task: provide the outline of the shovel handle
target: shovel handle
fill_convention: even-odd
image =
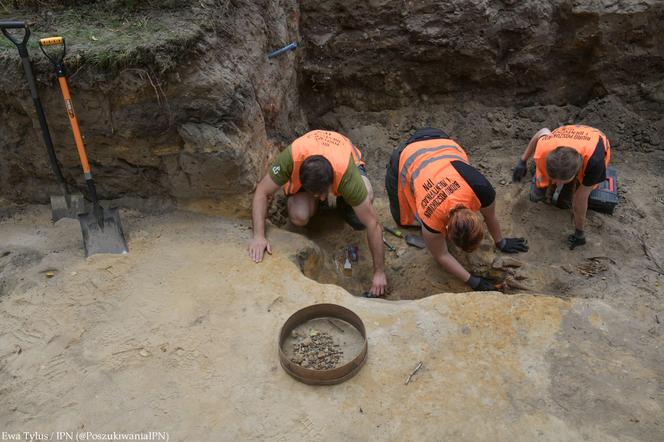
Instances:
[[[56,36],[39,39],[39,45],[42,52],[47,58],[56,68],[56,76],[61,77],[66,76],[66,73],[64,64],[64,60],[66,53],[66,43],[64,38],[60,36]],[[62,47],[57,53],[54,49],[47,51],[46,47],[57,47]]]
[[[65,69],[65,56],[67,53],[67,44],[65,41],[64,37],[47,37],[39,40],[39,48],[46,57],[55,67],[55,74],[59,77],[63,77],[67,75],[67,71]],[[46,48],[51,48],[53,49],[46,50]]]
[[[78,153],[86,181],[91,180],[92,177],[88,159],[80,129],[71,97],[67,81],[63,62],[66,51],[66,46],[65,39],[60,36],[41,38],[39,42],[40,47],[45,56],[53,63],[56,68],[56,72],[65,104],[66,110],[70,123]],[[61,46],[62,50],[55,56],[50,56],[44,48],[48,46]]]
[[[31,33],[29,27],[22,21],[0,21],[0,30],[13,44],[17,46],[21,57],[27,57],[27,49],[26,45],[29,39]],[[7,29],[23,29],[24,33],[21,40],[15,38]]]
[[[68,195],[68,188],[57,159],[47,122],[37,88],[28,53],[27,43],[31,34],[29,27],[24,21],[0,21],[0,30],[10,41],[16,45],[21,58],[25,74],[36,111],[42,132],[42,136],[47,149],[50,164],[64,194]],[[21,41],[13,37],[8,31],[8,29],[23,29],[24,33]]]
[[[25,22],[16,20],[7,20],[3,21],[0,21],[0,28],[12,29],[25,28],[26,28]]]
[[[58,78],[63,97],[65,104],[67,115],[69,119],[83,171],[85,175],[85,179],[88,180],[92,178],[90,167],[84,143],[81,134],[74,108],[67,82],[66,77],[60,75]]]
[[[58,79],[65,104],[67,115],[69,119],[86,182],[93,205],[93,209],[99,225],[103,227],[103,213],[98,201],[95,182],[92,176],[90,167],[84,143],[81,134],[65,74],[62,68],[58,73]]]

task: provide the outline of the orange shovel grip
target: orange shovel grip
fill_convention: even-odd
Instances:
[[[64,40],[62,37],[56,36],[57,37],[53,37],[43,38],[39,40],[39,44],[42,46],[48,46],[55,45],[64,44]]]

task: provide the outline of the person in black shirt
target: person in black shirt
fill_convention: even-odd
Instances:
[[[465,282],[476,291],[496,290],[491,282],[481,277],[470,274],[448,251],[446,242],[450,241],[466,253],[477,249],[483,239],[486,225],[498,249],[505,253],[524,252],[528,250],[527,241],[523,238],[503,238],[495,210],[495,191],[487,179],[469,164],[464,150],[445,133],[438,128],[421,129],[393,151],[386,173],[386,187],[390,202],[390,209],[396,224],[404,226],[421,226],[422,234],[428,249],[443,269]]]
[[[518,162],[513,173],[513,182],[519,181],[526,175],[526,165],[529,158],[533,158],[536,165],[536,175],[531,188],[530,199],[535,202],[544,200],[547,194],[557,187],[561,188],[557,205],[564,206],[560,201],[570,201],[574,216],[575,232],[567,238],[570,249],[586,244],[584,229],[589,197],[594,187],[606,180],[606,171],[610,158],[610,142],[600,130],[588,126],[578,125],[569,125],[557,128],[552,132],[545,127],[534,135]]]

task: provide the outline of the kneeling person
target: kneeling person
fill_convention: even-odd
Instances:
[[[530,199],[535,202],[545,199],[548,189],[563,185],[563,191],[578,186],[573,192],[572,207],[574,218],[575,232],[567,237],[570,250],[586,243],[584,228],[590,193],[599,184],[606,180],[606,171],[610,158],[610,142],[601,131],[591,127],[579,125],[570,125],[557,128],[552,132],[545,127],[534,135],[514,170],[513,181],[519,181],[526,175],[526,165],[529,158],[533,156],[536,166],[535,180],[531,188]]]
[[[386,279],[384,271],[384,250],[382,240],[382,228],[372,204],[373,190],[366,173],[360,152],[349,139],[335,132],[318,130],[313,130],[295,140],[290,146],[280,153],[270,168],[268,173],[257,186],[252,205],[253,237],[248,248],[250,258],[260,263],[266,250],[271,254],[271,247],[265,236],[265,219],[267,214],[268,198],[282,187],[288,199],[288,212],[290,222],[297,226],[305,226],[314,214],[320,201],[325,201],[330,193],[337,195],[337,206],[343,213],[345,219],[354,229],[367,229],[367,237],[373,260],[374,273],[370,293],[375,296],[385,295]]]
[[[495,290],[495,286],[483,278],[471,275],[448,251],[446,240],[450,239],[458,248],[471,253],[479,246],[484,236],[484,221],[492,236],[497,248],[506,253],[524,252],[529,250],[525,238],[503,238],[495,212],[495,191],[486,178],[469,164],[467,156],[463,149],[444,132],[438,129],[428,128],[419,130],[404,143],[393,151],[387,171],[386,186],[390,202],[390,210],[395,221],[402,226],[421,226],[423,237],[430,252],[443,268],[478,291]],[[477,214],[478,210],[482,215],[483,219]]]

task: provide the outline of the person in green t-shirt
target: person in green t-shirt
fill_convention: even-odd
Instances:
[[[257,186],[252,205],[253,237],[248,247],[250,258],[256,262],[261,262],[266,251],[271,255],[271,247],[265,236],[265,220],[267,213],[268,199],[282,187],[288,198],[288,209],[289,221],[296,226],[305,226],[316,212],[319,202],[326,200],[329,193],[337,194],[337,206],[348,223],[356,230],[367,228],[367,237],[373,260],[374,273],[369,293],[374,296],[384,296],[387,284],[384,268],[384,251],[382,239],[382,228],[372,204],[373,198],[373,190],[362,161],[360,152],[347,138],[338,133],[325,131],[312,131],[297,139],[280,153],[271,165],[268,173]]]

